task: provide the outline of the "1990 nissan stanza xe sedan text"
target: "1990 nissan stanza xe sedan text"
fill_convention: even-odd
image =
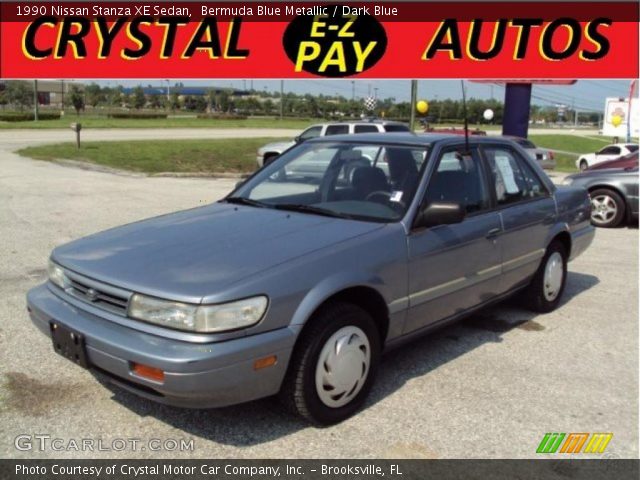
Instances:
[[[158,402],[187,407],[218,407],[278,394],[291,410],[321,425],[345,420],[362,405],[374,381],[382,351],[519,291],[535,311],[548,312],[558,305],[565,285],[567,262],[582,253],[593,239],[588,195],[584,189],[556,186],[519,146],[507,139],[470,138],[468,146],[460,135],[364,134],[356,136],[332,136],[301,143],[255,174],[220,202],[119,227],[63,245],[51,253],[48,282],[27,293],[32,321],[53,340],[55,351],[130,391]]]

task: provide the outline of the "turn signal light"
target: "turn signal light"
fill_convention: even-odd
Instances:
[[[153,381],[160,382],[164,382],[164,372],[160,369],[141,364],[133,363],[132,370],[136,375]]]
[[[275,355],[270,355],[272,356],[265,357],[254,361],[254,370],[257,370],[269,367],[275,365],[277,362],[277,356]]]

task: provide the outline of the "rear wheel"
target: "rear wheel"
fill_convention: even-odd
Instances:
[[[264,155],[263,164],[263,166],[265,166],[271,163],[277,158],[278,154],[276,153],[268,153]]]
[[[624,201],[620,195],[614,191],[606,189],[597,189],[590,193],[592,209],[591,214],[591,220],[594,225],[599,227],[610,228],[618,226],[622,221],[624,217],[624,210],[625,208]]]
[[[558,241],[554,241],[549,245],[538,269],[534,277],[524,293],[525,298],[529,307],[536,312],[545,313],[549,312],[555,309],[559,303],[566,284],[567,268],[567,253],[563,244]]]
[[[579,165],[580,170],[583,171],[587,169],[588,167],[589,166],[587,161],[582,159]]]
[[[303,334],[295,350],[280,393],[281,400],[289,410],[316,424],[325,425],[335,424],[353,415],[363,404],[370,390],[376,374],[380,358],[380,336],[372,317],[358,306],[346,303],[336,303],[325,306],[315,315],[309,328]]]

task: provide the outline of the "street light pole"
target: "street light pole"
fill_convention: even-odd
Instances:
[[[411,80],[411,90],[410,113],[410,131],[413,132],[415,127],[415,113],[417,98],[417,80]]]
[[[284,98],[283,94],[284,88],[284,80],[281,80],[280,83],[280,120],[283,120],[284,108]]]
[[[34,79],[33,89],[34,109],[34,121],[38,121],[39,114],[38,95],[38,83],[37,79]]]

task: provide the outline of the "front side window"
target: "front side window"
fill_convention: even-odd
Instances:
[[[509,148],[499,147],[491,147],[483,149],[491,170],[494,182],[496,199],[499,205],[504,205],[547,195],[547,190],[538,177],[522,158]]]
[[[425,205],[436,202],[450,202],[460,204],[468,215],[487,209],[490,205],[490,197],[486,185],[479,156],[476,149],[469,153],[465,153],[458,149],[443,152],[437,168],[430,180],[425,196]]]
[[[599,153],[601,155],[616,155],[620,154],[620,148],[615,146],[610,146],[602,149]]]
[[[387,222],[398,221],[403,217],[415,194],[424,163],[428,157],[428,146],[383,145],[374,143],[330,142],[314,142],[301,144],[285,153],[234,192],[226,201],[249,204],[259,207],[298,211],[304,213],[350,218],[360,220]]]
[[[308,140],[312,138],[318,137],[320,135],[322,127],[320,126],[315,126],[309,128],[302,133],[298,138],[303,141]]]

